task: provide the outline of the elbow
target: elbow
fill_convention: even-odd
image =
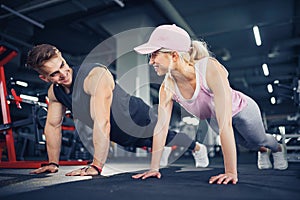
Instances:
[[[56,130],[61,130],[62,122],[64,120],[60,119],[62,120],[52,120],[52,121],[50,120],[46,121],[45,127],[44,130],[46,132],[50,132],[50,133]]]

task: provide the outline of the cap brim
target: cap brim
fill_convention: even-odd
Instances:
[[[156,46],[148,43],[144,43],[146,44],[143,44],[134,48],[135,51],[140,54],[147,54],[152,53],[162,48],[160,46]]]

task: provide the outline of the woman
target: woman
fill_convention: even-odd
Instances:
[[[231,182],[235,185],[238,181],[235,136],[238,143],[252,150],[259,150],[258,157],[258,169],[267,169],[272,167],[269,157],[271,151],[274,159],[274,168],[281,170],[287,169],[288,165],[286,157],[286,151],[283,145],[279,144],[275,138],[265,133],[258,105],[249,97],[242,93],[231,88],[228,79],[228,72],[217,60],[211,57],[205,43],[198,41],[191,41],[189,34],[181,28],[174,25],[160,25],[152,33],[148,42],[133,49],[140,54],[149,54],[150,58],[149,64],[153,66],[156,72],[160,76],[166,75],[161,86],[159,96],[159,106],[158,121],[154,130],[153,145],[153,153],[151,163],[151,169],[145,173],[134,175],[133,178],[142,178],[155,177],[160,178],[159,163],[169,124],[172,111],[173,100],[177,101],[182,106],[192,114],[201,119],[210,119],[212,128],[220,133],[221,145],[224,159],[225,173],[210,177],[209,183],[227,184]]]

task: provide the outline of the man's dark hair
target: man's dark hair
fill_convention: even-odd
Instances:
[[[42,67],[44,63],[51,59],[51,58],[56,57],[59,52],[57,48],[54,46],[47,44],[41,44],[33,47],[28,53],[26,64],[26,67],[33,69],[37,71]]]

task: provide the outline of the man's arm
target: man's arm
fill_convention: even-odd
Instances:
[[[106,69],[101,67],[95,67],[89,74],[86,78],[84,82],[84,90],[87,94],[91,96],[90,103],[90,109],[91,117],[94,121],[93,132],[93,137],[94,151],[92,167],[78,169],[66,174],[68,176],[74,176],[79,175],[83,176],[90,175],[98,175],[98,171],[94,170],[97,168],[100,174],[108,156],[110,141],[110,109],[112,101],[114,85],[114,81],[112,76],[110,72]]]
[[[112,100],[113,95],[114,83],[113,78],[110,72],[106,69],[101,67],[97,67],[92,70],[89,75],[86,79],[84,83],[84,89],[87,94],[91,95],[90,106],[91,117],[94,122],[93,133],[94,155],[93,164],[101,168],[103,167],[106,161],[109,150],[110,140],[110,111]]]
[[[61,130],[61,126],[65,109],[63,105],[59,102],[57,100],[53,92],[53,85],[51,85],[48,91],[48,95],[49,101],[47,116],[44,132],[46,139],[47,152],[48,156],[49,163],[53,163],[57,164],[59,163],[59,159],[61,147],[61,137],[62,139]],[[37,173],[35,174],[46,172],[56,172],[58,171],[58,167],[53,164],[52,165],[44,166],[33,171],[30,173]]]

